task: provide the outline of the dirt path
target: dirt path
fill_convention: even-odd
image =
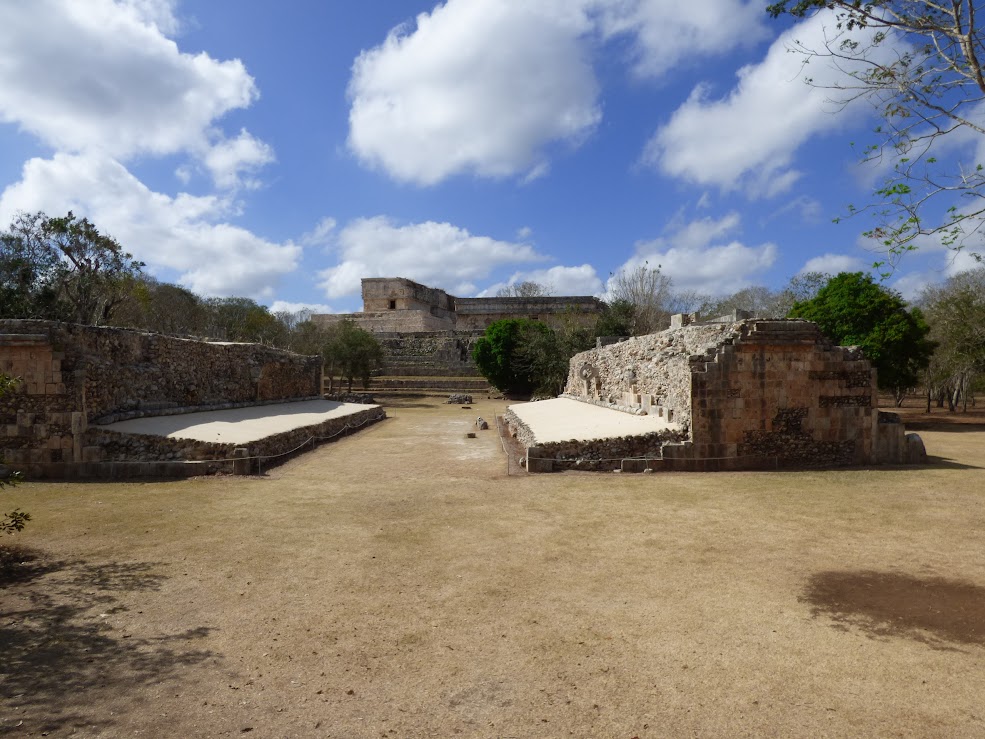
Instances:
[[[478,737],[846,736],[853,735],[960,736],[985,735],[985,484],[985,431],[922,431],[935,465],[925,468],[786,473],[508,476],[495,429],[465,438],[478,414],[491,421],[503,405],[488,400],[468,410],[423,402],[396,407],[394,419],[301,457],[261,478],[222,478],[128,485],[36,483],[0,494],[4,510],[20,505],[36,519],[18,541],[30,551],[0,566],[0,734],[57,736]]]

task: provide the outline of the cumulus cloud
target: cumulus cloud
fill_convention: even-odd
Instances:
[[[0,122],[14,123],[56,150],[70,153],[99,152],[122,161],[134,156],[187,153],[204,163],[221,187],[238,186],[242,172],[250,172],[272,160],[271,149],[245,132],[228,141],[213,122],[231,110],[248,106],[259,97],[255,83],[240,60],[217,61],[204,52],[193,55],[181,52],[174,41],[164,35],[178,28],[170,2],[159,0],[34,0],[0,4]]]
[[[865,264],[860,258],[841,254],[826,253],[807,261],[798,273],[817,272],[834,275],[844,272],[852,272],[865,271],[869,265]]]
[[[448,223],[428,222],[398,225],[384,215],[371,218],[358,219],[345,226],[337,236],[335,247],[340,263],[319,273],[326,296],[332,299],[357,294],[360,290],[360,279],[364,277],[404,277],[463,296],[471,294],[476,290],[475,280],[485,279],[494,268],[510,264],[538,262],[545,259],[529,245],[496,240],[489,237],[473,235],[466,230]]]
[[[528,0],[520,3],[497,0],[449,0],[429,13],[420,13],[412,27],[397,27],[380,46],[364,52],[355,60],[349,91],[351,100],[349,148],[366,164],[381,168],[398,180],[430,185],[458,172],[497,177],[541,173],[546,163],[544,147],[554,141],[577,143],[593,130],[602,115],[597,103],[598,87],[582,37],[593,29],[583,3],[566,0]]]
[[[240,187],[255,189],[261,184],[253,175],[262,167],[274,161],[273,150],[268,145],[254,137],[243,128],[237,138],[221,140],[210,148],[204,155],[204,162],[217,185],[222,188],[232,189]]]
[[[636,253],[619,268],[630,271],[644,265],[654,268],[660,266],[663,273],[671,277],[677,290],[694,290],[700,293],[716,296],[733,293],[754,283],[757,276],[772,266],[778,255],[776,244],[766,243],[756,246],[748,246],[729,237],[740,225],[739,215],[730,213],[718,219],[706,218],[680,225],[669,235],[637,244]]]
[[[852,103],[844,109],[829,102],[830,91],[820,88],[844,80],[844,71],[835,68],[822,58],[814,59],[809,69],[815,85],[806,84],[796,56],[787,51],[799,42],[808,48],[823,48],[826,36],[833,31],[824,27],[826,14],[819,14],[787,30],[771,46],[763,62],[739,69],[737,86],[725,97],[716,99],[707,85],[698,85],[665,125],[659,128],[645,148],[643,160],[667,174],[701,185],[714,185],[726,190],[743,189],[752,197],[772,197],[788,190],[802,174],[792,166],[792,157],[797,148],[811,138],[844,125],[853,114],[860,114],[864,107]],[[884,45],[879,54],[893,53],[889,45]]]
[[[634,73],[641,77],[658,77],[692,60],[726,53],[737,47],[751,45],[766,35],[765,16],[760,3],[737,0],[705,0],[689,4],[684,12],[680,0],[598,0],[601,31],[606,38],[628,34],[632,45],[631,60]]]
[[[197,292],[207,295],[246,295],[261,299],[271,297],[280,277],[296,268],[302,249],[290,242],[280,244],[271,242],[222,220],[234,211],[234,204],[226,198],[183,194],[173,197],[151,191],[115,159],[95,154],[57,154],[51,159],[32,159],[25,164],[20,182],[8,187],[0,197],[0,223],[8,223],[16,212],[41,210],[56,214],[71,210],[87,216],[105,233],[112,235],[129,251],[152,269],[168,268],[178,271],[180,283]]]
[[[545,269],[515,272],[507,281],[494,284],[479,293],[479,297],[495,296],[501,289],[524,282],[533,282],[546,286],[552,295],[600,295],[604,290],[604,286],[594,267],[588,263],[573,267],[557,266]]]
[[[605,41],[628,38],[630,67],[640,77],[658,78],[691,59],[720,54],[760,39],[765,32],[761,8],[751,0],[703,0],[682,12],[677,0],[448,0],[409,24],[394,29],[382,44],[358,55],[348,90],[351,101],[349,147],[364,164],[382,169],[395,179],[428,186],[462,172],[496,178],[517,176],[525,182],[544,175],[549,169],[548,155],[553,144],[577,145],[593,132],[602,117],[593,57]]]

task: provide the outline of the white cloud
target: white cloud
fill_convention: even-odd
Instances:
[[[494,268],[509,264],[538,262],[544,259],[528,245],[499,241],[488,237],[472,235],[466,230],[448,223],[426,222],[400,226],[383,216],[352,221],[337,236],[338,264],[319,273],[322,288],[330,299],[359,293],[361,277],[404,277],[463,296],[475,291],[475,281],[486,277]]]
[[[524,282],[533,282],[546,286],[552,295],[562,296],[583,295],[599,295],[604,291],[604,286],[594,267],[588,263],[573,267],[557,266],[546,269],[516,272],[505,282],[497,283],[480,292],[478,297],[495,296],[501,289]]]
[[[103,233],[111,234],[129,251],[152,269],[168,268],[180,272],[179,282],[197,292],[207,295],[246,295],[258,298],[270,298],[281,277],[295,269],[302,249],[291,243],[277,244],[261,238],[242,228],[220,221],[235,209],[227,198],[183,194],[173,197],[151,191],[118,162],[108,157],[92,154],[79,155],[57,154],[51,160],[33,159],[24,164],[21,181],[8,187],[0,197],[0,223],[8,223],[16,212],[43,210],[51,214],[64,213],[70,209],[91,219]]]
[[[845,72],[834,68],[822,58],[815,58],[809,68],[815,85],[806,85],[799,55],[788,53],[798,41],[808,48],[823,48],[826,30],[823,25],[828,15],[818,14],[785,31],[771,46],[763,62],[739,69],[737,86],[726,97],[714,99],[707,84],[695,87],[688,99],[655,134],[645,148],[643,159],[667,174],[701,185],[714,185],[726,190],[742,188],[752,197],[771,197],[788,190],[801,175],[790,166],[795,149],[811,138],[844,125],[852,114],[866,109],[852,103],[845,109],[830,102],[831,92],[820,87],[844,80]],[[892,53],[891,45],[884,44],[879,54]]]
[[[240,187],[255,189],[260,186],[260,182],[251,175],[264,166],[274,161],[273,151],[268,145],[253,137],[244,128],[236,138],[222,140],[207,151],[204,157],[205,165],[211,173],[216,185],[222,188],[233,189]]]
[[[314,229],[304,234],[301,238],[301,243],[305,246],[326,246],[331,244],[337,226],[337,222],[334,218],[328,217],[323,217],[316,225]]]
[[[797,213],[802,222],[808,224],[815,224],[820,222],[822,214],[822,204],[815,198],[805,195],[800,195],[775,210],[764,219],[764,222],[768,222],[785,215],[789,213]]]
[[[798,273],[817,272],[834,275],[844,272],[851,272],[866,271],[870,265],[863,262],[860,258],[847,255],[827,253],[809,259]]]
[[[719,219],[704,218],[679,226],[670,235],[638,244],[635,255],[622,265],[620,269],[633,270],[645,264],[653,268],[660,267],[662,272],[672,278],[676,290],[693,290],[714,296],[730,294],[753,284],[757,276],[772,266],[779,252],[775,244],[766,243],[753,247],[728,238],[728,234],[739,227],[739,216],[734,213],[730,213]]]
[[[594,29],[582,2],[566,0],[449,0],[429,13],[420,13],[412,30],[402,27],[392,30],[383,44],[361,54],[355,61],[349,91],[351,99],[349,148],[365,163],[385,170],[395,179],[429,185],[455,174],[468,173],[491,177],[538,175],[546,171],[545,147],[554,142],[578,143],[595,128],[602,114],[597,103],[598,85],[588,58],[590,50],[581,38]]]
[[[761,8],[752,0],[703,0],[682,11],[678,0],[448,0],[409,24],[393,29],[382,44],[358,55],[350,83],[350,149],[367,165],[380,168],[395,179],[429,186],[453,175],[466,173],[495,178],[518,176],[525,183],[549,172],[548,149],[557,143],[577,145],[593,132],[602,117],[593,57],[605,41],[629,39],[629,62],[636,75],[655,79],[690,61],[727,52],[761,39],[766,31]]]
[[[917,299],[922,291],[930,285],[941,281],[924,272],[912,273],[900,277],[893,282],[891,287],[902,295],[904,299],[911,302]]]
[[[314,314],[330,314],[335,312],[329,305],[318,303],[290,302],[280,300],[276,300],[270,306],[271,313],[275,314],[284,312],[293,314],[303,311],[309,311]]]
[[[259,97],[256,85],[240,60],[217,61],[205,53],[185,54],[164,34],[177,30],[172,3],[161,0],[33,0],[29,2],[0,3],[0,122],[14,123],[56,150],[71,153],[98,152],[123,161],[137,155],[167,155],[185,152],[203,161],[221,187],[238,186],[240,173],[251,172],[272,159],[271,149],[245,132],[228,141],[213,122],[233,109],[248,107]]]
[[[635,74],[642,77],[659,77],[684,64],[710,56],[724,54],[738,47],[747,46],[761,39],[766,33],[762,6],[755,2],[742,2],[738,0],[705,0],[690,3],[683,9],[680,0],[600,0],[600,26],[605,37],[627,34],[632,38],[632,63]]]

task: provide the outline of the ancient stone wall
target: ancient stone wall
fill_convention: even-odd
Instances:
[[[416,332],[412,333],[393,333],[377,335],[385,354],[385,372],[391,376],[467,377],[480,375],[472,358],[472,350],[481,333],[447,333]]]
[[[375,312],[393,310],[410,310],[431,313],[439,317],[449,317],[454,310],[455,298],[440,289],[428,287],[405,278],[363,278],[362,284],[363,312]]]
[[[477,298],[455,298],[456,329],[462,331],[482,331],[495,321],[512,318],[527,318],[541,321],[551,326],[570,325],[589,327],[594,325],[603,308],[601,301],[592,297],[577,296],[573,297],[537,297],[533,298],[511,297]]]
[[[565,394],[575,398],[596,400],[602,405],[625,408],[637,407],[648,412],[663,412],[673,421],[687,428],[690,422],[691,408],[691,376],[690,357],[704,353],[736,338],[741,330],[738,324],[713,324],[709,325],[690,325],[683,328],[633,338],[577,354],[570,362]]]
[[[465,332],[482,331],[493,322],[508,318],[528,318],[541,321],[553,326],[568,325],[593,326],[604,305],[599,299],[590,296],[522,298],[518,297],[475,298],[456,298],[439,289],[428,287],[404,278],[364,278],[362,282],[363,312],[347,314],[317,314],[311,319],[325,326],[341,320],[352,320],[365,330],[377,333],[408,333],[456,331]]]
[[[311,317],[313,321],[323,326],[327,326],[345,320],[351,320],[364,330],[374,333],[411,333],[452,331],[455,327],[453,318],[442,318],[420,310],[396,310],[394,311],[379,311],[345,314],[318,314]]]
[[[0,372],[22,379],[17,390],[0,399],[0,456],[10,464],[36,472],[46,464],[98,462],[101,454],[89,431],[97,421],[166,413],[177,409],[223,407],[317,396],[320,392],[321,360],[253,344],[211,343],[112,328],[99,328],[45,321],[0,320]]]
[[[579,354],[572,358],[566,395],[631,412],[663,413],[687,434],[686,441],[665,444],[659,449],[662,461],[652,469],[733,469],[864,464],[883,461],[876,446],[877,427],[875,370],[857,350],[831,345],[811,322],[750,320],[721,324],[692,324]]]

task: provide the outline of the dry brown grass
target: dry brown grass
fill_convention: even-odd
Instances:
[[[470,409],[404,400],[393,419],[297,459],[262,478],[222,478],[142,484],[31,484],[0,494],[4,511],[18,505],[34,514],[17,556],[0,562],[0,732],[124,736],[523,736],[968,736],[985,734],[985,474],[985,429],[922,431],[935,464],[924,468],[767,473],[631,475],[578,473],[508,477],[495,429],[465,439],[477,414],[491,420],[503,403],[484,400]]]

